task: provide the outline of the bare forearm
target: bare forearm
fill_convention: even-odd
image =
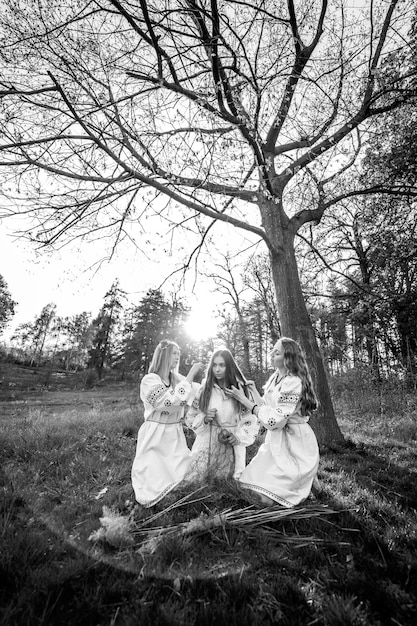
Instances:
[[[259,393],[256,388],[252,390],[252,392],[253,402],[259,405],[261,405],[263,402],[261,395]]]

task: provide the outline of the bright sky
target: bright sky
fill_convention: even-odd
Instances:
[[[52,302],[57,305],[57,314],[63,316],[89,311],[95,317],[103,303],[104,296],[115,279],[119,279],[120,287],[127,292],[129,301],[137,304],[149,288],[157,288],[174,268],[174,261],[165,255],[152,261],[133,247],[120,246],[112,262],[104,261],[100,265],[99,261],[107,256],[106,242],[100,241],[72,244],[52,253],[38,252],[34,244],[16,237],[13,232],[18,226],[16,221],[8,219],[0,222],[0,273],[5,280],[12,298],[18,303],[14,317],[1,337],[0,341],[8,341],[19,324],[33,320],[47,304]],[[194,340],[204,339],[214,334],[216,329],[215,312],[222,303],[222,298],[213,291],[213,285],[200,276],[194,288],[194,276],[190,271],[186,296],[187,301],[192,310],[187,329]],[[230,229],[229,237],[236,237],[237,233],[232,226],[218,225],[219,235]],[[161,287],[166,294],[178,289],[172,282]],[[208,268],[205,260],[204,269]]]

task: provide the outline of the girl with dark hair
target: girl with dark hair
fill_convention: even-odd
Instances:
[[[248,465],[240,477],[241,486],[257,494],[262,502],[268,504],[278,503],[289,508],[307,498],[310,493],[313,481],[317,473],[319,461],[319,450],[315,435],[308,423],[310,413],[317,408],[317,402],[307,365],[299,344],[292,339],[283,337],[275,345],[271,354],[272,363],[276,370],[264,387],[264,397],[253,394],[255,399],[252,403],[240,387],[234,386],[227,394],[238,401],[247,409],[257,416],[259,422],[267,431],[265,441],[260,447],[256,455]]]
[[[179,375],[178,370],[181,348],[171,340],[163,340],[158,345],[154,353],[148,374],[143,377],[140,386],[140,397],[144,405],[144,422],[139,429],[136,452],[131,474],[136,500],[145,507],[153,506],[180,483],[189,469],[191,454],[186,442],[181,421],[184,415],[184,406],[191,403],[200,385],[192,382],[202,367],[202,363],[194,363],[186,377]]]
[[[254,442],[258,429],[255,417],[247,410],[242,408],[240,403],[226,395],[226,389],[239,385],[243,390],[242,392],[252,406],[245,379],[229,350],[221,349],[213,353],[207,369],[206,377],[192,405],[187,414],[186,421],[187,425],[195,431],[196,437],[192,449],[192,461],[189,480],[219,477],[226,478],[232,476],[237,479],[245,468],[246,454],[246,447]]]

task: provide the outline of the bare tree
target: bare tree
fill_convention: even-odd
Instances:
[[[401,106],[415,95],[411,81],[416,72],[409,59],[407,29],[412,19],[413,1],[377,0],[366,4],[362,12],[343,0],[317,2],[262,0],[258,2],[205,0],[95,0],[65,1],[27,0],[22,3],[5,0],[0,11],[2,75],[0,84],[1,108],[1,164],[6,172],[3,190],[23,211],[24,197],[30,199],[29,210],[39,225],[31,230],[33,239],[51,245],[68,232],[75,236],[111,229],[115,244],[132,235],[132,226],[147,214],[159,214],[168,224],[189,226],[195,217],[195,231],[204,237],[213,221],[226,222],[264,241],[269,254],[282,332],[299,340],[307,355],[320,398],[320,416],[312,423],[321,442],[328,443],[343,439],[335,419],[323,363],[302,294],[294,249],[294,237],[306,224],[316,222],[344,196],[385,191],[383,184],[342,188],[339,182],[361,148],[361,137],[368,129],[372,118]],[[404,186],[386,191],[404,193]]]
[[[274,289],[272,276],[268,258],[264,255],[252,256],[245,267],[244,276],[244,282],[250,290],[254,292],[256,297],[262,302],[265,312],[271,343],[274,344],[278,339],[280,334],[279,323],[279,318],[274,295]]]
[[[56,304],[50,303],[44,306],[40,314],[35,319],[33,323],[28,323],[20,325],[16,330],[15,335],[11,338],[20,340],[22,347],[29,344],[30,346],[30,366],[36,364],[40,364],[42,359],[47,342],[52,334],[54,322],[56,315]]]
[[[247,329],[247,322],[245,316],[245,303],[242,297],[247,288],[236,274],[240,274],[240,268],[236,272],[236,266],[228,254],[220,254],[221,260],[214,262],[215,270],[207,274],[207,277],[211,279],[216,286],[217,291],[225,297],[224,304],[231,305],[237,317],[238,328],[243,348],[243,369],[246,375],[250,377],[252,374],[251,370],[249,340]]]

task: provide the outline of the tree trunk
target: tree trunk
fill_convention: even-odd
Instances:
[[[279,252],[270,249],[270,256],[273,278],[276,292],[279,318],[282,336],[287,336],[299,342],[306,357],[319,403],[319,407],[316,415],[312,416],[310,423],[321,446],[343,443],[344,439],[336,420],[327,377],[322,358],[311,321],[308,314],[301,288],[294,249],[294,237],[289,229],[284,230],[280,233]]]

